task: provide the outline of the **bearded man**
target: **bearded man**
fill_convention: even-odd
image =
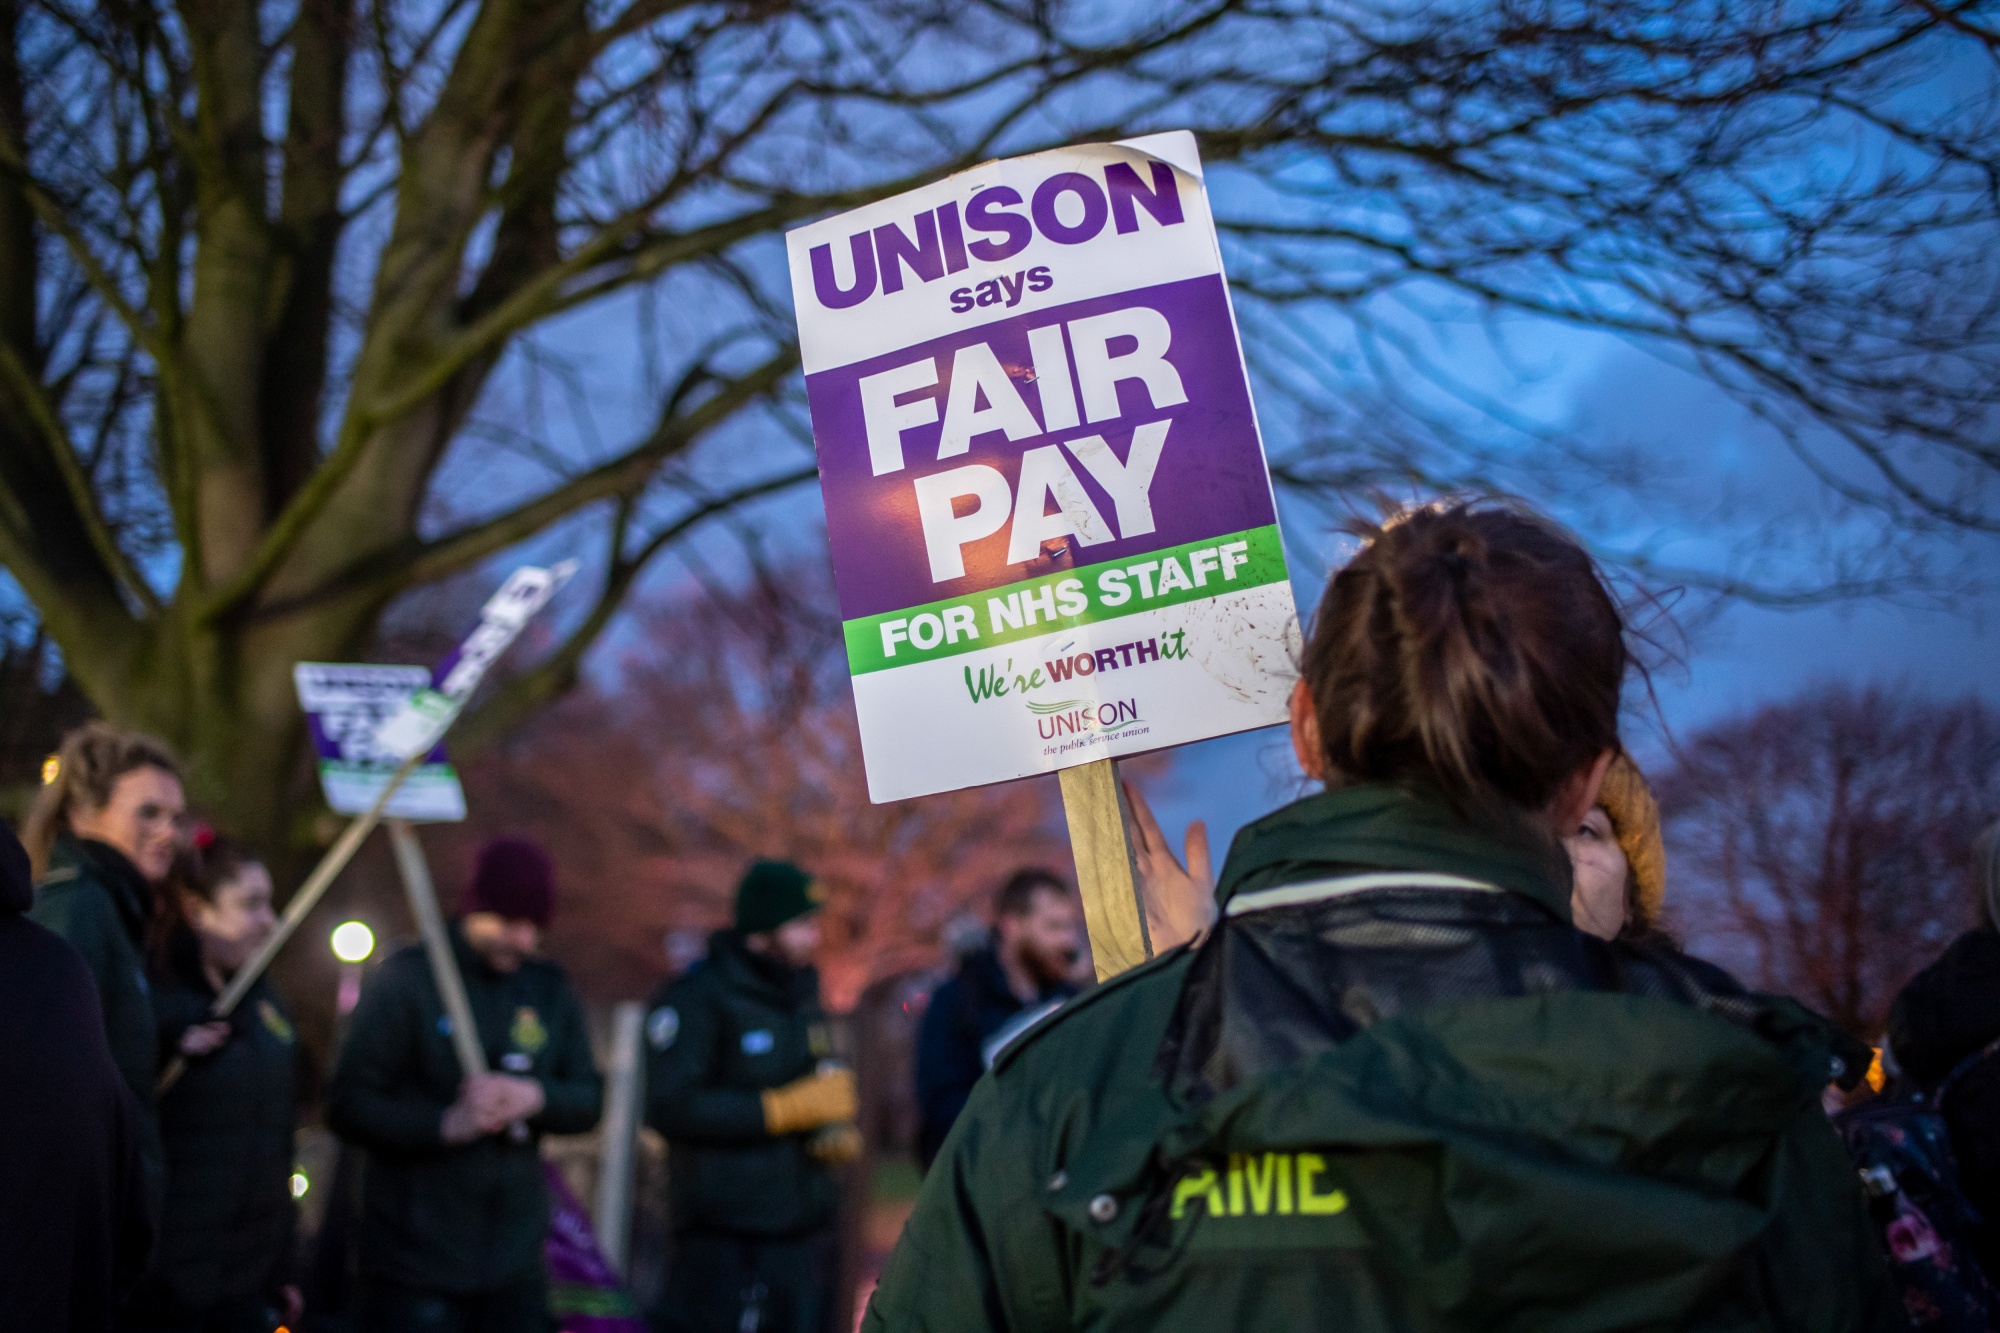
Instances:
[[[928,1168],[978,1080],[1004,1044],[1078,991],[1073,978],[1082,947],[1080,906],[1068,883],[1049,870],[1028,867],[1013,874],[996,894],[992,943],[966,957],[957,974],[937,990],[922,1018],[914,1073],[921,1120],[919,1143],[922,1162]]]

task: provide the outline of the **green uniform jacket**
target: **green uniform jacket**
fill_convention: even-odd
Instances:
[[[185,1073],[160,1100],[160,1118],[167,1165],[165,1198],[155,1268],[157,1276],[182,1302],[201,1307],[230,1297],[269,1296],[288,1280],[297,1213],[289,1186],[294,1164],[296,1034],[273,988],[259,978],[231,1015],[232,1038],[218,1052],[191,1060]],[[162,1058],[174,1053],[185,1030],[205,1020],[216,994],[200,973],[194,940],[184,933],[175,942],[171,965],[154,977]]]
[[[540,1079],[547,1099],[524,1141],[503,1132],[463,1145],[443,1144],[440,1121],[463,1081],[446,1018],[423,947],[412,945],[389,957],[369,981],[355,1010],[331,1085],[328,1120],[340,1137],[367,1151],[358,1260],[361,1273],[423,1291],[464,1295],[521,1280],[539,1266],[550,1214],[537,1143],[542,1133],[573,1134],[591,1130],[601,1114],[602,1092],[580,1006],[562,970],[552,962],[529,958],[511,975],[492,970],[453,929],[453,945],[490,1069]]]
[[[866,1329],[962,1333],[1085,1329],[1406,1331],[1807,1330],[1819,1333],[1902,1328],[1853,1171],[1817,1100],[1834,1060],[1827,1027],[1788,1002],[1760,1002],[1754,1027],[1668,999],[1603,991],[1555,990],[1416,1007],[1361,1023],[1339,1043],[1261,1072],[1193,1106],[1169,1096],[1157,1057],[1197,954],[1185,947],[1098,988],[1016,1043],[979,1085],[927,1180],[869,1308]],[[1359,786],[1313,796],[1239,834],[1218,885],[1220,898],[1370,869],[1442,872],[1500,887],[1483,901],[1515,913],[1531,898],[1559,929],[1568,919],[1566,866],[1474,834],[1434,804],[1390,788]],[[1364,952],[1375,945],[1365,921],[1340,946]]]
[[[648,1123],[669,1140],[673,1226],[677,1228],[761,1238],[797,1237],[820,1230],[832,1222],[838,1193],[831,1172],[807,1152],[809,1134],[770,1135],[766,1132],[760,1092],[808,1075],[832,1052],[814,969],[792,969],[749,952],[732,930],[713,936],[707,961],[661,989],[648,1016]]]
[[[96,982],[112,1057],[140,1108],[140,1146],[151,1209],[157,1219],[165,1171],[156,1112],[157,1032],[150,984],[144,960],[144,944],[153,891],[130,861],[107,843],[59,835],[28,917],[66,939],[81,953]]]

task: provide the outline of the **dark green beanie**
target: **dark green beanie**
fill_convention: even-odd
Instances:
[[[751,865],[737,886],[734,908],[734,927],[743,934],[756,934],[773,930],[786,923],[820,909],[824,905],[825,892],[803,869],[789,862],[761,860]]]

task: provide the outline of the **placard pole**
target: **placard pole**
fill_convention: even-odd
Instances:
[[[645,1006],[633,1001],[615,1006],[601,1133],[599,1166],[593,1222],[604,1258],[620,1276],[629,1276],[628,1255],[638,1128],[644,1094],[645,1064],[642,1054]]]
[[[488,1072],[474,1019],[421,845],[408,821],[393,818],[384,821],[413,912],[422,935],[436,987],[451,1024],[451,1040],[463,1073],[467,1077]]]
[[[1133,852],[1127,829],[1126,804],[1114,761],[1110,758],[1060,770],[1059,777],[1096,974],[1100,982],[1142,963],[1153,955]]]

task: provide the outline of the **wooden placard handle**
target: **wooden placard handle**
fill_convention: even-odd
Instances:
[[[397,865],[426,948],[434,982],[451,1025],[451,1040],[464,1076],[487,1073],[488,1068],[466,992],[421,844],[408,821],[388,818],[385,822]]]
[[[1061,770],[1059,777],[1096,974],[1100,982],[1140,964],[1153,955],[1133,850],[1128,832],[1125,801],[1114,760],[1109,758]]]

